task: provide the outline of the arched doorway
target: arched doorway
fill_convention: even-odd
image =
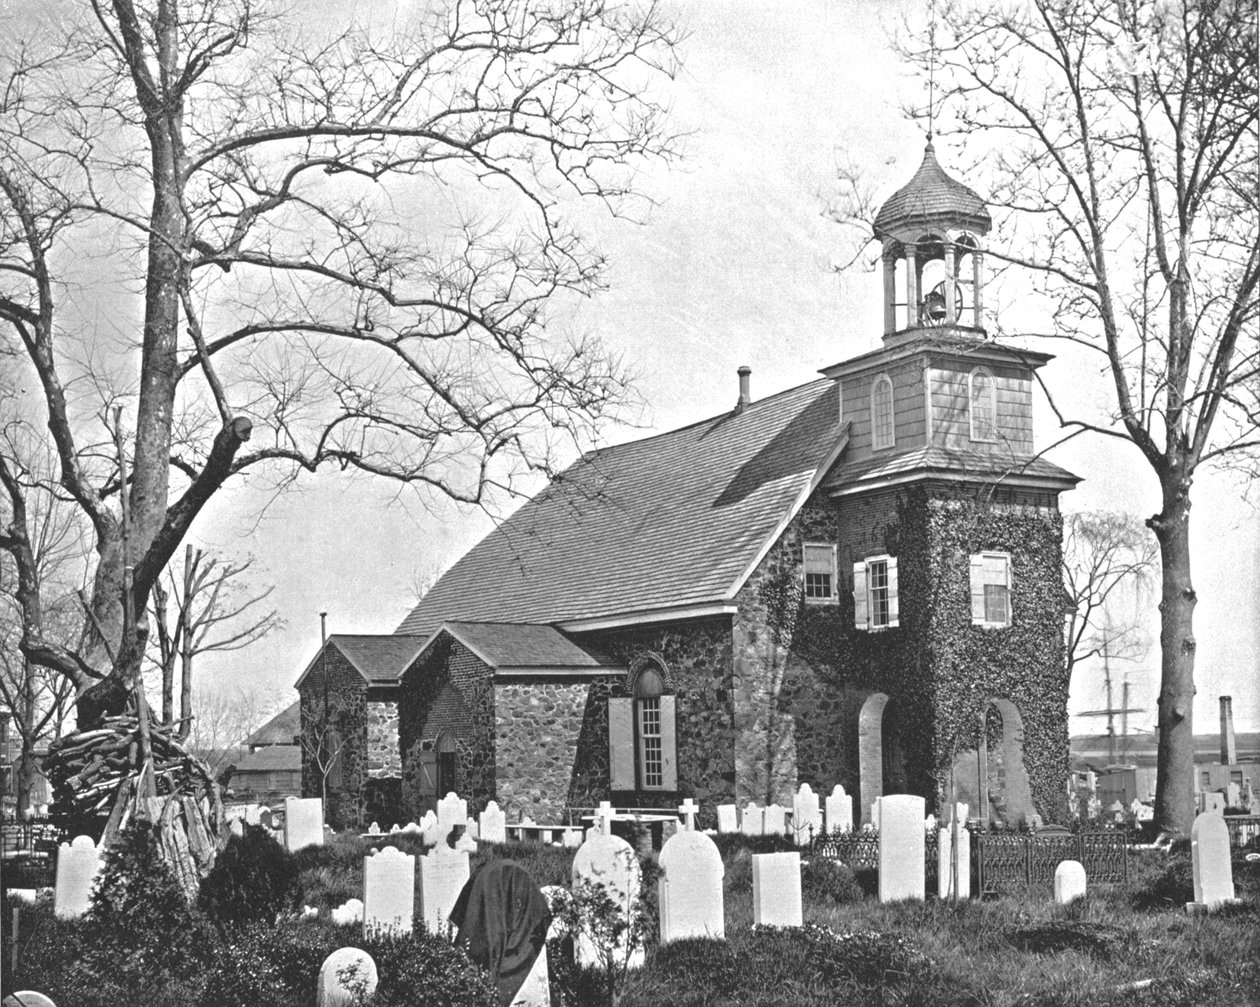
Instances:
[[[436,800],[441,800],[447,793],[458,793],[458,782],[457,777],[458,755],[455,737],[449,732],[444,731],[437,737],[436,782]]]
[[[969,805],[969,815],[985,825],[999,824],[1015,827],[1026,823],[1035,812],[1029,779],[1023,757],[1024,729],[1018,708],[1010,699],[992,696],[985,702],[976,725],[976,747],[959,753],[954,764],[954,776],[959,800]]]
[[[858,719],[859,807],[860,819],[863,824],[871,822],[871,807],[876,799],[884,794],[885,768],[885,752],[883,718],[889,697],[883,692],[872,694],[863,702]]]

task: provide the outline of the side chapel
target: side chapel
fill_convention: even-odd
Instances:
[[[671,808],[688,796],[701,805],[701,825],[714,825],[717,803],[787,802],[800,782],[828,792],[838,782],[856,799],[855,820],[869,821],[871,803],[884,792],[914,792],[940,808],[952,784],[975,816],[1017,825],[1036,812],[1048,820],[1064,814],[1068,757],[1059,496],[1079,479],[1035,454],[1032,424],[1033,374],[1050,356],[998,343],[984,332],[984,239],[992,221],[981,197],[943,171],[929,142],[919,171],[879,209],[874,230],[883,247],[883,346],[824,369],[816,380],[756,401],[743,367],[735,408],[681,429],[589,453],[481,541],[443,576],[390,637],[331,637],[299,681],[303,730],[332,725],[341,757],[328,775],[304,755],[304,792],[329,795],[330,818],[342,824],[417,819],[450,789],[468,798],[473,812],[494,798],[510,815],[546,822],[609,799],[617,806]]]

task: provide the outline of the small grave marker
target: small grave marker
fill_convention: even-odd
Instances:
[[[914,795],[890,795],[877,798],[873,815],[879,834],[879,896],[881,903],[905,899],[925,899],[925,837],[924,826],[925,799]]]
[[[467,801],[458,797],[454,792],[448,792],[445,797],[437,802],[437,826],[440,837],[439,842],[448,843],[451,831],[457,827],[464,825],[467,819]]]
[[[290,797],[285,799],[284,844],[287,851],[294,852],[311,845],[318,846],[324,844],[323,809],[322,799],[316,798],[296,798]]]
[[[836,784],[825,802],[825,827],[830,832],[848,832],[853,830],[853,807],[852,800],[842,785]]]
[[[955,866],[953,857],[954,843],[954,836],[957,836],[957,861],[956,866],[957,888],[957,897],[966,899],[970,897],[970,832],[963,824],[964,819],[957,819],[956,824],[940,829],[938,844],[938,897],[943,900],[955,895],[953,881]]]
[[[1064,905],[1078,898],[1085,896],[1087,889],[1087,879],[1084,867],[1080,862],[1073,860],[1067,860],[1058,864],[1055,871],[1054,880],[1054,896],[1057,904]]]
[[[799,926],[803,924],[800,864],[800,854],[796,852],[756,854],[752,856],[753,881],[753,924],[773,926]]]
[[[468,882],[470,875],[470,861],[468,852],[454,850],[442,843],[420,859],[420,894],[422,919],[429,930],[439,932],[449,929],[449,915],[464,885]]]
[[[764,826],[764,809],[751,802],[745,806],[741,819],[741,832],[747,836],[759,836],[763,834]]]
[[[353,1007],[373,995],[378,985],[378,977],[376,965],[368,953],[358,948],[346,947],[332,952],[323,962],[318,976],[316,994],[316,1007]]]
[[[54,914],[61,918],[75,918],[83,915],[90,906],[92,888],[102,866],[100,852],[91,838],[87,836],[77,836],[71,844],[62,843],[58,850],[55,875]]]
[[[784,835],[786,831],[786,822],[785,809],[776,803],[772,803],[764,808],[762,835]]]
[[[678,810],[683,822],[683,826],[686,831],[695,831],[696,816],[699,809],[694,803],[691,798],[686,798],[679,807]]]
[[[716,807],[719,833],[727,834],[738,832],[738,810],[735,804],[723,804]]]
[[[333,909],[330,915],[333,923],[339,925],[346,925],[363,922],[364,910],[363,902],[356,898],[351,898],[342,905]]]
[[[807,783],[802,783],[793,799],[792,829],[797,846],[807,844],[811,837],[822,831],[822,817],[819,798]]]
[[[601,890],[615,908],[618,919],[629,924],[636,918],[640,894],[641,872],[639,862],[628,842],[616,836],[596,833],[588,838],[574,855],[572,870],[573,888],[585,887]],[[642,942],[632,933],[633,927],[627,927],[615,945],[613,955],[617,966],[624,962],[631,968],[641,966],[644,956]],[[596,943],[584,926],[575,940],[575,957],[578,964],[584,966],[603,964]]]
[[[486,806],[479,816],[478,839],[485,842],[502,843],[506,841],[506,815],[499,807],[496,802],[492,800]]]
[[[1236,901],[1232,870],[1229,832],[1223,815],[1217,812],[1205,812],[1195,818],[1191,831],[1191,848],[1195,902],[1187,904],[1187,910],[1193,912],[1210,911]]]

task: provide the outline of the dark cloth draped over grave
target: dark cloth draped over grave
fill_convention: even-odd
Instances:
[[[506,1007],[523,985],[539,953],[543,951],[551,916],[545,899],[529,872],[518,864],[503,860],[491,860],[478,869],[463,888],[451,912],[450,920],[457,929],[456,942],[464,946],[472,959],[490,972],[498,990],[500,1003]]]

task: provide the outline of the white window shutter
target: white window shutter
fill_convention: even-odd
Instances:
[[[985,580],[984,559],[982,555],[971,555],[970,560],[970,582],[971,620],[973,624],[979,625],[984,623],[985,609],[984,586]]]
[[[636,790],[633,712],[633,699],[628,698],[609,698],[608,706],[610,788],[615,791]]]
[[[869,630],[867,574],[865,562],[858,562],[853,565],[853,579],[854,621],[856,629]]]
[[[899,626],[898,574],[897,557],[888,557],[887,562],[888,606],[889,617],[887,626],[891,628]]]
[[[662,788],[667,791],[677,791],[677,783],[676,696],[663,694],[660,698],[660,718],[662,761]]]

